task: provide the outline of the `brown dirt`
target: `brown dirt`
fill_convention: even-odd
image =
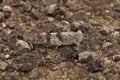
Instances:
[[[8,64],[7,66],[4,70],[0,70],[0,76],[1,80],[119,80],[120,78],[120,58],[119,56],[117,60],[112,58],[114,57],[112,56],[120,55],[120,19],[119,20],[120,14],[120,1],[118,0],[0,0],[0,61],[5,62]],[[42,44],[41,45],[39,41],[40,37],[39,34],[43,32],[49,33],[54,32],[55,32],[59,33],[65,30],[61,29],[58,29],[55,25],[55,23],[58,23],[64,20],[65,20],[69,22],[71,27],[71,31],[75,31],[80,30],[82,31],[84,36],[82,41],[79,46],[74,45],[56,46],[50,45],[49,40],[49,34],[48,37],[48,43]],[[100,59],[101,60],[96,63],[100,63],[102,66],[102,70],[98,69],[94,71],[90,66],[96,64],[93,60],[93,64],[88,62],[83,63],[79,61],[79,53],[86,51],[90,51],[94,52],[98,54]],[[20,39],[32,45],[33,47],[30,51],[28,50],[22,49],[18,47],[20,46],[16,46],[16,39]],[[53,13],[49,14],[45,8],[51,4],[53,4],[53,3],[57,4],[57,8]],[[6,5],[11,6],[12,10],[13,11],[4,11],[3,8]],[[76,28],[72,26],[72,22],[78,22],[80,25]],[[50,17],[54,18],[54,21],[47,21],[49,16]],[[9,54],[9,58],[4,57]],[[64,7],[65,11],[60,8]],[[115,32],[119,32],[116,36]],[[66,15],[67,12],[70,12],[68,16],[68,14]],[[74,15],[70,16],[70,14],[71,13]],[[60,3],[58,2],[61,1]]]

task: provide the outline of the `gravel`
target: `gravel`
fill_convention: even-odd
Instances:
[[[119,72],[120,73],[120,58],[119,54],[120,50],[120,41],[119,37],[120,30],[119,28],[120,24],[119,20],[120,14],[120,5],[118,0],[40,0],[0,0],[0,80],[120,80]]]

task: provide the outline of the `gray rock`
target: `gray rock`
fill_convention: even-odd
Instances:
[[[80,45],[81,40],[82,42],[83,37],[83,33],[79,30],[76,32],[71,32],[73,31],[67,32],[61,32],[59,37],[58,38],[57,33],[50,33],[51,37],[50,35],[50,40],[51,44],[58,46],[65,45],[70,45],[74,44],[78,46],[79,45]],[[60,39],[59,40],[59,38],[60,38]]]
[[[8,64],[2,61],[0,61],[0,70],[5,70]]]
[[[51,33],[50,39],[51,38],[50,40],[51,44],[59,46],[63,44],[62,43],[57,36],[57,33]]]
[[[96,72],[103,71],[103,62],[99,59],[101,58],[96,58],[98,59],[94,58],[91,54],[87,59],[87,66],[89,71],[92,72]]]
[[[79,30],[75,33],[74,34],[72,37],[74,37],[72,39],[74,44],[79,45],[83,38],[83,34],[82,31]]]
[[[16,45],[17,46],[19,46],[19,48],[24,49],[28,49],[29,51],[33,48],[25,41],[21,40],[17,40]]]
[[[79,45],[80,45],[81,40],[82,42],[83,37],[83,33],[79,30],[76,32],[71,31],[59,32],[60,33],[54,32],[51,33],[43,32],[39,34],[29,35],[30,34],[25,35],[24,39],[27,40],[25,41],[21,40],[17,40],[16,45],[17,46],[20,48],[25,49],[26,49],[30,50],[34,47],[26,42],[26,41],[28,41],[39,44],[46,44],[50,43],[48,44],[57,46],[66,45],[70,45],[74,44],[78,46]],[[25,36],[31,36],[33,37],[28,37],[28,38]]]
[[[63,42],[61,43],[64,45],[69,45],[74,44],[79,45],[83,38],[83,33],[79,30],[76,32],[61,32],[61,36],[63,36],[61,38]]]
[[[97,53],[93,52],[86,51],[84,52],[79,53],[79,57],[78,60],[82,62],[86,62],[88,57],[91,55],[94,59],[95,58],[98,56]]]
[[[75,33],[73,32],[61,32],[61,36],[63,36],[61,38],[63,42],[63,45],[69,45],[73,44],[73,37]]]

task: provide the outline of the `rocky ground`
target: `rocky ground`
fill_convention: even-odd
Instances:
[[[120,78],[120,0],[0,0],[0,80],[119,80]]]

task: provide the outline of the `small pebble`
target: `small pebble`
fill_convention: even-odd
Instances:
[[[108,47],[112,45],[112,43],[108,42],[104,42],[103,44],[103,48],[104,48]]]
[[[77,59],[81,62],[86,62],[88,57],[91,55],[94,59],[95,58],[98,56],[97,53],[93,52],[86,51],[84,52],[79,53],[79,58]]]
[[[70,24],[68,21],[64,20],[60,23],[63,25],[63,31],[70,31],[70,27],[71,29]]]
[[[10,50],[7,46],[6,49],[5,47],[3,51],[6,52]]]
[[[66,62],[61,62],[59,66],[62,68],[71,68],[73,65],[73,63],[68,61]]]
[[[114,61],[120,61],[120,55],[114,55],[113,58]]]
[[[6,25],[5,23],[4,23],[2,23],[2,27],[4,27],[5,29]]]
[[[63,44],[62,43],[57,36],[57,33],[51,33],[50,39],[51,38],[50,40],[51,44],[59,46]]]
[[[65,17],[68,21],[69,19],[70,18],[73,16],[73,13],[69,11],[65,11]]]
[[[79,27],[80,25],[80,23],[78,22],[72,22],[72,25],[75,27]]]
[[[94,58],[90,55],[87,59],[87,62],[88,70],[92,72],[98,72],[103,70],[103,66],[101,60],[100,59],[96,59]]]
[[[2,61],[0,61],[0,70],[5,70],[8,64]]]
[[[22,72],[26,73],[32,70],[33,69],[32,65],[31,65],[27,63],[23,64],[19,69],[19,71],[23,71]]]
[[[58,7],[60,8],[56,9],[54,13],[53,12],[53,16],[56,17],[54,18],[60,20],[64,20],[65,16],[65,11],[66,11],[64,7]]]
[[[10,57],[10,55],[8,53],[6,56],[5,54],[5,59],[9,59]]]
[[[41,15],[42,14],[38,11],[34,9],[32,9],[31,13],[32,15],[31,16],[35,19],[39,19]]]
[[[52,17],[48,17],[47,20],[47,22],[53,22],[55,19]]]
[[[120,32],[119,31],[115,31],[110,34],[115,38],[118,38],[120,36]]]
[[[101,28],[101,34],[106,35],[110,33],[110,28],[105,26]]]
[[[29,78],[32,79],[38,79],[39,77],[39,72],[37,71],[33,71],[29,74]]]
[[[23,2],[21,0],[21,5],[22,5],[24,10],[26,11],[30,11],[32,7],[32,6],[29,1]]]
[[[90,22],[92,25],[99,25],[99,22],[97,20],[91,19]]]
[[[21,48],[24,49],[28,49],[30,52],[31,48],[30,45],[26,42],[22,40],[17,40],[16,45],[19,46],[19,44]]]
[[[17,27],[17,23],[15,22],[16,23],[11,23],[9,22],[5,25],[11,29],[15,29]]]
[[[61,40],[62,38],[62,44],[65,45],[69,45],[74,44],[79,45],[83,38],[83,33],[79,30],[76,32],[71,32],[73,31],[69,32],[61,32],[61,37],[62,35]]]
[[[50,14],[54,13],[54,12],[57,7],[57,5],[56,4],[52,4],[47,7],[46,8],[48,14]]]
[[[42,43],[46,43],[47,41],[47,36],[46,38],[47,34],[47,33],[44,32],[40,34],[41,40]]]
[[[6,5],[6,6],[3,7],[3,11],[8,12],[12,12],[12,10],[11,6]]]

